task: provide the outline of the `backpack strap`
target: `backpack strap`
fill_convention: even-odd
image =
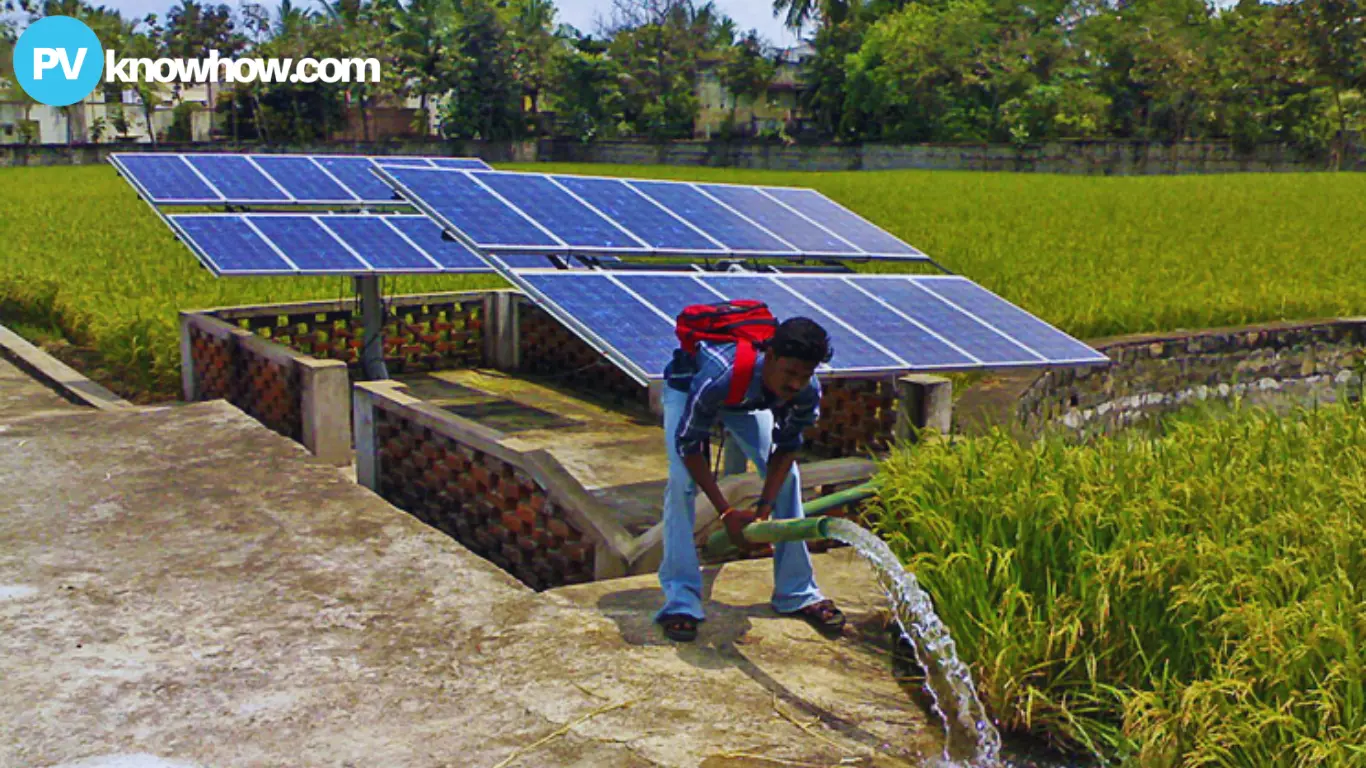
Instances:
[[[733,407],[742,402],[746,393],[752,378],[757,355],[752,343],[744,339],[739,339],[736,343],[736,353],[734,367],[728,393],[724,404]]]

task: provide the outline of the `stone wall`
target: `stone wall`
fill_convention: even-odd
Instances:
[[[1018,404],[1016,414],[1028,432],[1037,435],[1053,424],[1077,434],[1106,433],[1197,402],[1241,397],[1250,405],[1309,405],[1334,401],[1341,396],[1360,397],[1362,365],[1366,358],[1366,319],[1342,319],[1315,323],[1283,323],[1179,333],[1138,335],[1091,343],[1114,361],[1108,368],[1052,370],[1044,373],[1025,391]]]
[[[1227,141],[1197,141],[1166,143],[1110,140],[1054,142],[1021,146],[977,144],[938,144],[788,145],[761,142],[685,141],[656,143],[640,140],[599,141],[586,144],[565,138],[524,142],[434,141],[332,142],[303,145],[281,145],[220,142],[209,144],[0,145],[0,166],[92,164],[105,163],[109,153],[119,151],[176,151],[403,154],[481,157],[494,163],[543,161],[593,163],[694,165],[776,170],[820,171],[911,169],[974,170],[1113,175],[1320,171],[1332,168],[1332,154],[1312,156],[1287,145],[1262,145],[1244,154]],[[1366,145],[1359,141],[1348,147],[1340,166],[1344,170],[1366,171]]]

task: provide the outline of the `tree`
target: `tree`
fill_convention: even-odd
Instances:
[[[449,38],[456,23],[454,9],[451,0],[410,0],[398,16],[396,22],[398,27],[395,42],[399,52],[399,66],[402,79],[420,98],[420,117],[423,135],[430,134],[431,99],[444,93],[444,84],[442,79],[443,41]]]
[[[218,51],[221,57],[232,58],[240,51],[244,43],[243,39],[235,33],[231,9],[226,5],[202,5],[196,0],[180,0],[180,4],[171,8],[166,17],[166,24],[161,37],[162,45],[170,57],[207,59],[212,51]],[[206,84],[209,108],[213,110],[216,105],[214,85],[211,81]]]
[[[740,98],[745,98],[753,105],[765,96],[776,72],[771,54],[760,40],[757,31],[751,30],[745,37],[725,51],[723,62],[719,71],[720,83],[731,95],[730,121],[733,125]]]
[[[611,135],[622,118],[623,98],[620,86],[621,68],[615,61],[599,53],[585,52],[577,48],[557,60],[553,83],[553,89],[556,108],[576,138],[586,141]]]
[[[554,75],[557,59],[567,53],[566,41],[552,33],[556,8],[550,0],[512,0],[509,6],[511,19],[509,29],[513,45],[513,71],[525,97],[529,99],[532,113],[540,112],[540,97],[547,90]]]
[[[1318,82],[1331,91],[1338,122],[1338,137],[1335,143],[1334,170],[1339,170],[1347,139],[1348,116],[1343,99],[1344,92],[1352,90],[1366,90],[1366,6],[1359,0],[1303,0],[1298,5],[1299,15],[1306,33],[1312,69]]]
[[[516,138],[523,134],[521,90],[514,76],[514,52],[505,27],[490,0],[463,0],[457,8],[459,21],[444,44],[447,55],[440,70],[442,81],[450,89],[450,98],[442,114],[442,134],[452,138],[475,138],[492,141]]]

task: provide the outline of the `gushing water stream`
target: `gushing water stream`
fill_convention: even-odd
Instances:
[[[1000,765],[1001,738],[978,698],[968,669],[957,656],[955,645],[947,629],[935,613],[929,596],[922,590],[913,574],[905,569],[886,543],[872,533],[845,519],[830,518],[828,536],[852,546],[859,555],[871,565],[890,600],[893,615],[903,635],[913,648],[920,666],[924,669],[935,710],[945,724],[945,759],[952,763],[955,757],[950,754],[953,745],[960,745],[970,753],[965,759],[971,768],[994,768]]]

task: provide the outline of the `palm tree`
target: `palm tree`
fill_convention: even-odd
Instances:
[[[785,16],[784,25],[799,32],[807,23],[818,19],[828,24],[840,24],[847,18],[852,7],[856,6],[857,0],[773,0],[774,16]]]

